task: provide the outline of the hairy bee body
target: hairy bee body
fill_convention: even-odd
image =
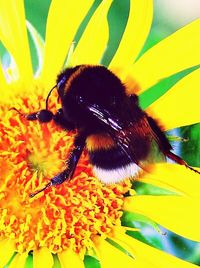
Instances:
[[[172,152],[172,148],[164,133],[156,121],[152,118],[139,107],[137,95],[133,92],[130,96],[127,92],[131,92],[130,88],[127,89],[117,76],[103,66],[80,65],[66,69],[58,75],[56,84],[50,91],[46,100],[46,109],[31,114],[25,115],[20,112],[15,108],[14,109],[28,120],[37,120],[41,123],[46,123],[52,120],[64,129],[69,130],[77,129],[77,134],[74,140],[74,147],[68,157],[66,168],[60,173],[53,177],[47,185],[40,190],[29,195],[32,197],[49,187],[57,185],[73,178],[73,175],[83,150],[86,146],[90,159],[95,174],[103,183],[116,183],[127,178],[134,178],[141,171],[146,169],[145,165],[149,160],[149,156],[152,149],[152,145],[156,145],[160,153],[178,163],[185,166],[195,172],[200,172],[191,167],[182,159]],[[59,97],[61,101],[61,107],[54,115],[48,108],[48,99],[51,93],[54,88],[57,88]]]
[[[140,170],[140,163],[147,158],[151,149],[151,143],[154,138],[153,133],[148,121],[148,117],[145,112],[139,108],[137,96],[134,94],[129,97],[126,93],[126,88],[119,79],[119,78],[103,66],[94,66],[80,65],[66,70],[59,75],[57,81],[59,94],[61,97],[64,114],[67,119],[75,124],[75,128],[86,128],[88,133],[86,141],[86,147],[89,153],[91,163],[95,174],[99,179],[105,183],[117,182],[126,178],[135,177]],[[124,132],[130,137],[131,145],[129,154],[133,153],[135,161],[124,152],[116,142],[108,131],[108,127],[103,124],[96,117],[92,117],[88,111],[81,108],[77,100],[86,99],[89,104],[95,104],[100,107],[101,111],[108,110],[110,115],[115,117],[120,123]],[[163,147],[171,148],[167,140],[160,129],[160,134],[164,141]],[[154,120],[154,123],[157,127],[157,123]]]

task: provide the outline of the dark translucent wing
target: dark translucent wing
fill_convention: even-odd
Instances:
[[[107,130],[108,132],[116,143],[127,156],[131,161],[135,163],[141,167],[149,163],[153,163],[159,161],[163,161],[165,156],[166,156],[172,148],[167,139],[165,135],[154,120],[150,117],[148,117],[145,113],[141,113],[141,116],[138,116],[136,121],[131,122],[127,122],[124,116],[123,119],[115,113],[111,112],[107,109],[103,108],[96,104],[85,103],[85,108],[89,110],[92,114],[107,126]]]
[[[157,143],[161,151],[165,154],[169,151],[172,150],[172,147],[169,142],[164,133],[160,128],[155,120],[149,116],[147,116],[147,119],[152,132],[152,135],[153,137]]]
[[[130,134],[132,133],[128,133],[126,132],[124,123],[118,116],[104,108],[100,107],[99,105],[90,103],[80,98],[79,100],[79,104],[81,104],[84,109],[88,110],[92,116],[96,117],[101,123],[103,123],[107,130],[110,135],[116,143],[127,156],[129,159],[137,164],[138,161],[134,155],[131,144],[131,139]]]

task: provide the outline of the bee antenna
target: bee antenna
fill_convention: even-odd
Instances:
[[[15,107],[11,107],[9,110],[9,111],[14,110],[15,111],[22,116],[25,117],[26,115],[22,113],[17,109]]]
[[[57,85],[55,85],[49,92],[46,99],[46,110],[48,110],[48,100],[53,90],[53,89],[57,87]]]

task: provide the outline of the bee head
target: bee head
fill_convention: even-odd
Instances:
[[[58,94],[61,99],[61,101],[64,95],[65,87],[65,86],[68,80],[72,78],[72,75],[82,66],[80,65],[75,67],[69,68],[68,68],[62,71],[57,77],[56,83],[57,85]]]

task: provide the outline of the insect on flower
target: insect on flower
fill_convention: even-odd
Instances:
[[[90,159],[95,175],[104,183],[116,183],[126,178],[135,177],[140,171],[145,170],[145,163],[151,151],[153,143],[157,144],[160,152],[167,157],[181,165],[183,165],[195,172],[200,173],[191,167],[182,159],[172,152],[172,147],[167,138],[156,121],[141,109],[138,104],[138,98],[136,94],[128,95],[126,92],[126,86],[122,84],[119,78],[105,67],[96,65],[80,65],[75,67],[66,69],[58,75],[56,84],[50,91],[46,100],[46,109],[26,115],[19,113],[29,120],[37,120],[41,123],[45,123],[53,120],[64,129],[71,130],[77,129],[77,134],[74,140],[74,147],[69,156],[66,169],[51,179],[49,183],[43,188],[36,192],[29,195],[32,197],[48,188],[63,183],[64,181],[71,180],[84,147],[86,147],[89,153]],[[48,108],[48,100],[54,88],[57,88],[62,107],[54,115]]]

